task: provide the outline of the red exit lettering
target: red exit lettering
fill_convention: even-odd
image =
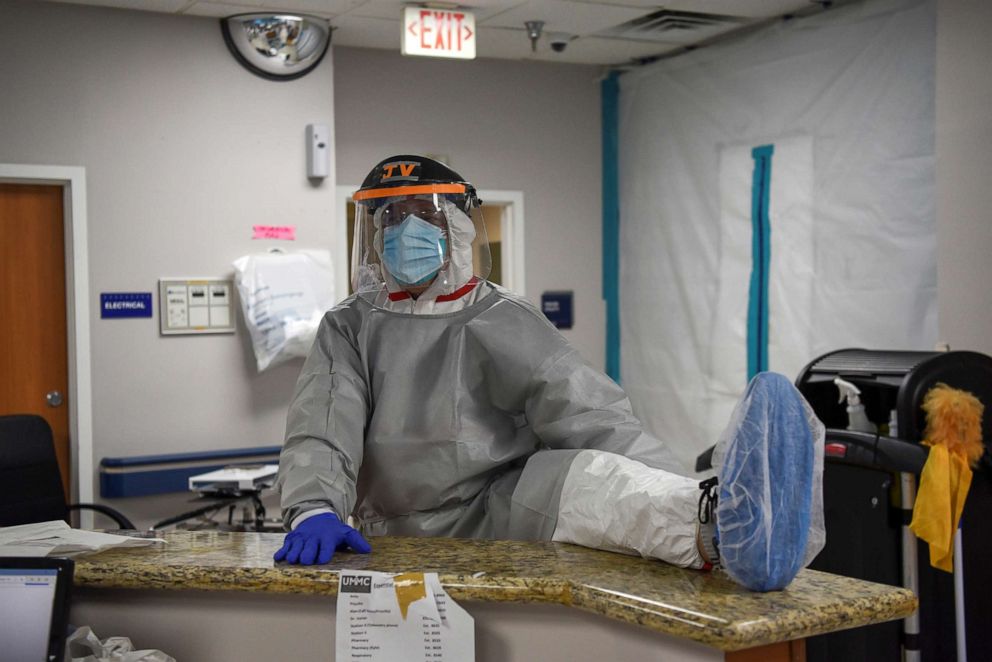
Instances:
[[[428,50],[437,50],[458,51],[462,50],[464,42],[472,37],[473,32],[467,25],[463,25],[464,13],[424,9],[419,11],[419,35],[421,48]],[[418,32],[413,29],[411,25],[411,32]]]

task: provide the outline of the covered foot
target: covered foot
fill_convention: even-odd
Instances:
[[[799,571],[822,549],[824,538],[822,513],[823,427],[799,392],[786,377],[775,373],[759,373],[751,381],[715,451],[713,459],[718,472],[717,501],[714,511],[720,564],[735,581],[754,591],[779,590],[788,585]]]

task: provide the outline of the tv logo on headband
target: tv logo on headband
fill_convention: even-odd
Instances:
[[[393,181],[419,181],[419,175],[413,175],[414,171],[421,165],[419,162],[401,161],[387,163],[382,166],[383,172],[380,182],[385,183]]]

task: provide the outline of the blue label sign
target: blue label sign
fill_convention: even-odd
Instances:
[[[152,294],[148,292],[127,293],[123,292],[100,293],[101,309],[101,318],[147,318],[152,317]]]
[[[545,316],[559,329],[571,329],[573,325],[573,292],[569,291],[560,291],[556,292],[543,292],[541,299],[541,309]]]

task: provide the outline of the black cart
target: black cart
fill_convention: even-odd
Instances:
[[[928,547],[907,533],[917,478],[929,451],[920,445],[926,423],[921,404],[926,393],[939,382],[973,393],[987,408],[982,424],[986,450],[974,477],[961,522],[962,540],[964,633],[969,661],[992,660],[992,639],[986,631],[992,621],[992,566],[987,560],[992,533],[992,463],[989,452],[992,433],[992,357],[968,351],[941,352],[878,351],[849,348],[820,356],[804,368],[795,383],[827,428],[824,477],[824,502],[827,543],[810,567],[832,573],[912,588],[920,596],[920,611],[910,619],[807,639],[807,659],[811,662],[837,660],[902,661],[904,647],[907,661],[946,662],[958,659],[954,576],[930,567]],[[858,386],[869,419],[879,427],[879,434],[847,432],[847,413],[833,380],[839,377]],[[897,431],[889,430],[890,418],[896,423]]]

